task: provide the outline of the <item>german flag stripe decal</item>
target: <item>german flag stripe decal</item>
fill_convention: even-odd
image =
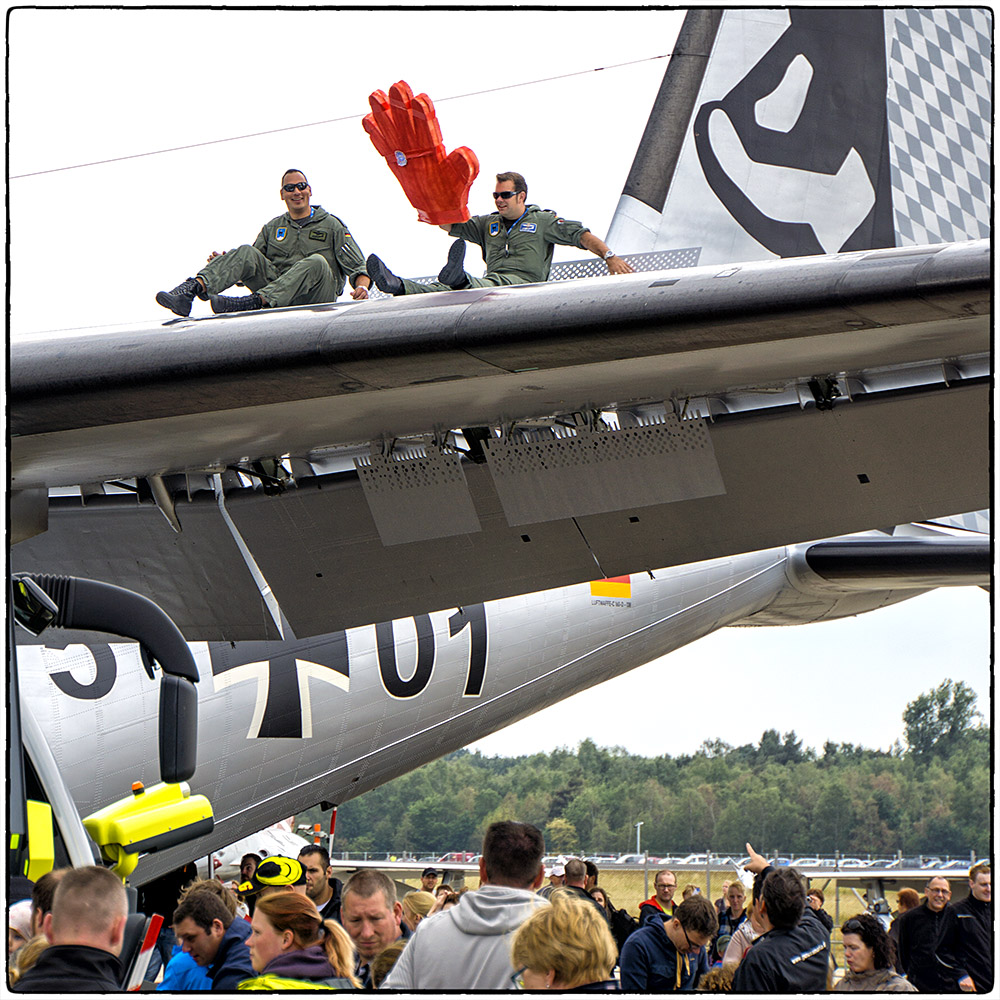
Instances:
[[[597,597],[631,598],[631,591],[630,576],[620,576],[622,577],[609,578],[591,582],[590,587],[591,595]]]

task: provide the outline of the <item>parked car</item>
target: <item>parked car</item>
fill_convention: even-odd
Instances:
[[[707,860],[707,855],[703,853],[693,853],[695,854],[690,854],[683,858],[679,863],[682,864],[705,864]]]
[[[641,854],[636,854],[623,854],[617,857],[614,862],[616,864],[627,864],[631,865],[642,864],[645,862],[645,856]]]

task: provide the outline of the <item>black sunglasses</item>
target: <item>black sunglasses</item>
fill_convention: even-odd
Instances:
[[[513,191],[501,191],[495,192],[493,194],[494,199],[501,198],[505,200],[508,200],[516,195],[517,192]]]
[[[295,190],[304,191],[309,186],[307,182],[301,182],[297,183],[288,183],[283,185],[283,190],[286,192],[291,192]]]
[[[862,931],[864,927],[861,921],[855,918],[852,918],[843,925],[842,933],[858,933]]]

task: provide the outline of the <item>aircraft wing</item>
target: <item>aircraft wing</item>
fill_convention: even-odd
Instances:
[[[584,581],[989,506],[990,242],[979,241],[645,272],[621,277],[485,289],[15,338],[10,345],[10,458],[14,569],[87,575],[141,591],[161,604],[190,640],[275,638],[283,615],[298,636]]]

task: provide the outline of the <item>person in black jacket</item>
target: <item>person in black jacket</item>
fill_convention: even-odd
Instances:
[[[591,897],[605,910],[611,931],[617,945],[619,952],[627,939],[639,926],[638,920],[624,909],[619,909],[615,907],[610,896],[602,886],[595,886],[590,891]]]
[[[991,869],[989,863],[984,862],[974,866],[969,873],[970,895],[965,899],[946,908],[938,956],[950,989],[957,988],[964,992],[991,993],[993,985],[992,940]]]
[[[773,867],[747,843],[751,862],[746,868],[763,877],[759,908],[764,932],[755,941],[739,965],[733,980],[733,993],[775,992],[780,993],[818,992],[827,990],[830,948],[830,935],[811,908],[806,907],[804,882],[794,869]]]
[[[828,931],[832,931],[833,927],[833,919],[823,908],[825,900],[822,890],[817,887],[811,887],[808,892],[806,898],[807,905],[812,909],[822,924],[826,927]]]
[[[123,968],[119,959],[128,913],[127,897],[122,881],[109,870],[96,866],[87,866],[66,872],[55,891],[51,912],[45,915],[42,930],[51,943],[13,987],[15,992],[74,993],[120,992],[123,988]]]
[[[585,887],[587,878],[586,865],[581,859],[571,858],[565,863],[565,882],[561,889],[577,897],[595,908],[610,926],[610,921],[605,909],[587,892]]]
[[[902,974],[903,969],[899,959],[899,922],[903,914],[920,905],[920,898],[916,890],[905,887],[897,892],[897,912],[888,929],[888,934],[893,946],[893,961],[896,972]]]
[[[333,876],[333,872],[328,851],[319,844],[311,844],[302,848],[297,859],[301,865],[306,877],[306,894],[316,906],[322,919],[333,919],[339,923],[342,886],[341,880]]]
[[[925,887],[926,897],[922,904],[902,915],[898,922],[899,963],[910,982],[921,992],[936,993],[946,991],[949,986],[943,974],[943,967],[937,957],[937,950],[944,924],[945,911],[951,895],[950,886],[947,879],[941,875],[930,879]]]

